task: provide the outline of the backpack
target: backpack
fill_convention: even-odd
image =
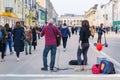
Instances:
[[[3,33],[1,27],[0,29],[0,40],[4,39],[3,38]]]
[[[70,62],[69,60],[69,65],[78,65],[78,61],[76,60],[71,60]],[[82,66],[83,64],[83,59],[82,61]]]
[[[114,64],[111,62],[106,60],[102,60],[100,64],[101,68],[101,73],[104,74],[115,74],[116,72],[115,71]]]
[[[100,64],[94,64],[92,67],[92,73],[95,74],[100,74],[101,73],[101,69]]]

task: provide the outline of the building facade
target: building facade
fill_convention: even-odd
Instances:
[[[120,30],[120,9],[119,4],[120,6],[120,0],[112,0],[113,4],[113,28],[115,29],[117,26]]]
[[[30,26],[35,26],[36,24],[36,19],[37,21],[36,14],[36,0],[24,0],[24,8],[25,6],[24,13],[25,18],[24,21],[25,25]]]
[[[45,0],[36,0],[36,1],[41,7],[45,8]]]
[[[98,5],[96,4],[95,6],[91,8],[86,12],[85,13],[85,19],[89,21],[90,26],[96,25],[95,19],[96,21],[95,16],[96,10]]]
[[[111,1],[109,2],[108,3],[103,5],[99,5],[96,11],[96,26],[99,26],[101,22],[102,23],[103,23],[105,27],[109,27],[107,26],[111,27],[112,26],[113,16],[113,3]]]
[[[50,0],[46,0],[45,2],[46,8],[46,14],[47,12],[46,20],[47,18],[46,22],[48,22],[49,19],[53,19],[56,25],[58,15],[55,10]]]
[[[58,18],[58,25],[61,25],[65,23],[69,26],[81,26],[81,21],[84,20],[84,16],[82,15],[78,15],[70,14],[66,14],[64,15],[60,15],[62,16]]]
[[[9,23],[11,27],[13,23],[14,25],[16,21],[20,19],[19,18],[17,14],[16,13],[15,6],[16,0],[0,0],[1,4],[0,5],[1,6],[0,13],[0,22],[1,20],[3,24],[4,23],[5,25],[5,23]]]
[[[46,14],[45,9],[44,7],[43,9],[43,7],[38,4],[40,3],[36,3],[36,7],[37,15],[36,13],[37,18],[36,22],[37,26],[41,26],[45,25]]]

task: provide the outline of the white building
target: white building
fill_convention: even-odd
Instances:
[[[118,27],[120,30],[120,9],[119,4],[120,6],[120,0],[112,0],[113,4],[113,26],[115,30],[115,27]]]
[[[101,22],[102,24],[103,22],[104,26],[110,26],[111,27],[112,26],[113,18],[113,4],[110,0],[110,2],[104,5],[100,5],[97,7],[96,14],[96,26],[99,26]]]
[[[45,18],[46,20],[45,16],[46,18],[46,13],[44,8],[38,3],[36,3],[36,11],[37,15],[36,13],[37,19],[36,23],[38,26],[42,26],[45,25]]]
[[[53,19],[56,25],[58,15],[53,6],[53,5],[50,0],[46,0],[45,3],[47,11],[47,22],[49,19]]]
[[[65,23],[69,26],[75,26],[73,25],[77,26],[81,26],[81,21],[84,20],[84,16],[83,15],[79,15],[69,14],[64,14],[66,15],[62,15],[62,16],[58,18],[58,24],[60,25]]]

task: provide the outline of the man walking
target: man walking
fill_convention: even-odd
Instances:
[[[49,22],[48,26],[45,26],[42,31],[41,33],[41,37],[45,36],[45,47],[43,53],[43,63],[44,67],[42,68],[41,69],[41,70],[46,71],[48,70],[47,60],[47,56],[50,50],[51,50],[51,56],[50,69],[52,71],[54,71],[54,67],[56,55],[57,44],[55,34],[54,34],[55,31],[57,35],[61,37],[62,36],[60,30],[54,25],[53,24],[53,20],[51,20],[53,19],[49,20]],[[53,31],[54,29],[54,32]]]
[[[96,32],[98,32],[98,36],[97,43],[101,43],[101,40],[103,32],[105,33],[105,30],[103,28],[103,23],[101,23],[99,29],[98,27],[98,31]]]

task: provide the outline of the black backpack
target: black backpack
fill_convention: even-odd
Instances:
[[[70,62],[69,60],[69,65],[78,65],[78,61],[76,60],[71,60]],[[82,66],[83,64],[83,59],[82,61]]]

